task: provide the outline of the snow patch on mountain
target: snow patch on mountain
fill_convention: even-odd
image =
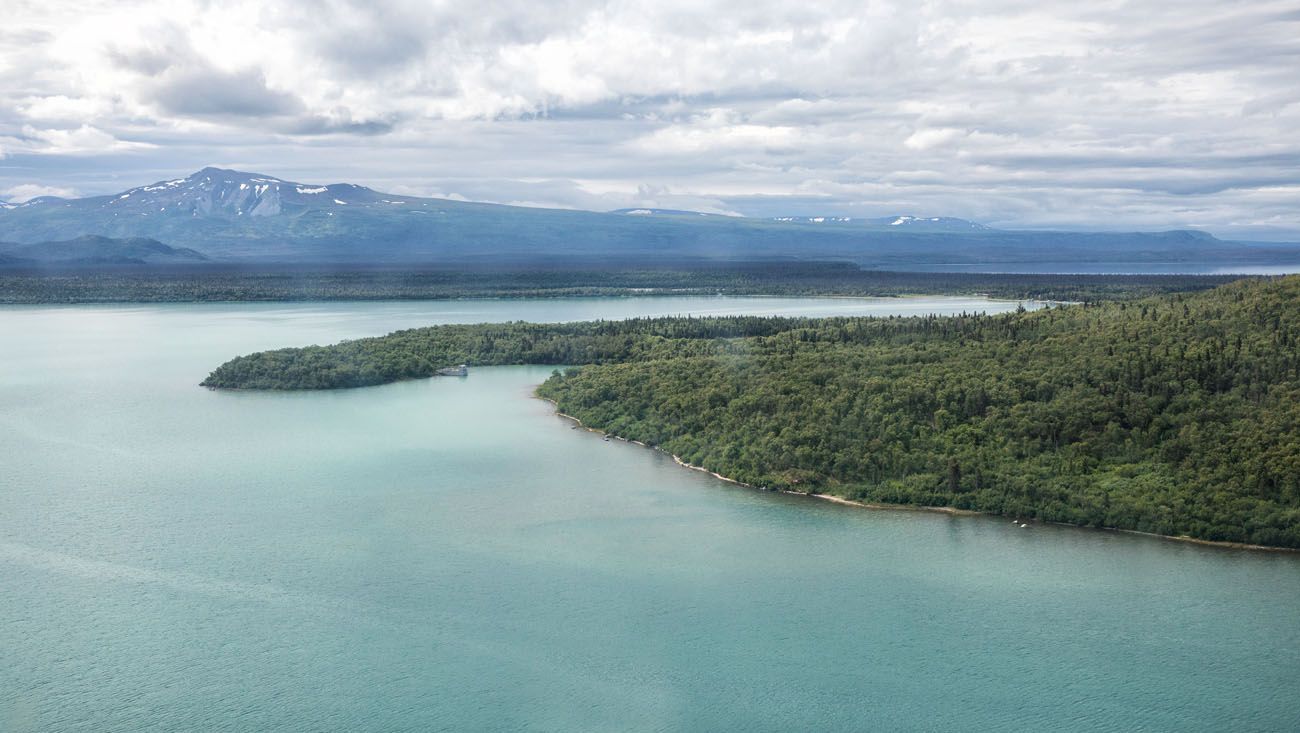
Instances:
[[[773,217],[774,221],[797,223],[847,223],[854,220],[850,217],[828,217],[824,216],[810,217],[801,217],[787,216],[785,217]]]
[[[931,233],[953,233],[983,231],[989,231],[988,227],[971,221],[952,217],[920,217],[909,215],[896,215],[891,217],[875,218],[864,218],[821,216],[793,216],[773,217],[772,221],[803,224],[851,224],[855,227],[903,230]]]

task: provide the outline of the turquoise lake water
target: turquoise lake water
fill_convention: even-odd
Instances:
[[[1140,730],[1300,731],[1300,555],[1220,549],[1125,534],[907,511],[869,511],[737,487],[674,465],[669,456],[576,430],[530,393],[550,368],[475,368],[469,376],[325,393],[220,393],[196,387],[209,370],[231,356],[264,348],[336,341],[430,323],[522,319],[545,321],[674,313],[910,313],[1015,307],[969,299],[859,300],[659,298],[419,303],[0,308],[0,731],[466,731]]]

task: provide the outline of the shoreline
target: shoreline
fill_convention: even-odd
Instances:
[[[946,514],[952,516],[979,516],[1004,518],[1010,515],[951,507],[863,502],[829,494],[812,493],[781,489],[770,489],[752,485],[686,462],[676,455],[636,440],[632,440],[587,426],[578,418],[559,411],[557,401],[534,394],[535,398],[550,403],[555,409],[554,415],[570,421],[585,431],[668,454],[678,466],[707,474],[717,479],[739,486],[759,491],[797,496],[821,500],[836,504],[871,510],[928,512]],[[1279,547],[1238,542],[1209,540],[1187,536],[1165,535],[1137,530],[1109,527],[1091,527],[1047,520],[1030,519],[1022,521],[1088,530],[1123,533],[1224,549],[1287,553],[1300,553],[1300,548]]]
[[[618,289],[604,293],[543,293],[520,295],[508,294],[486,295],[448,295],[426,294],[407,296],[345,296],[331,297],[305,296],[301,297],[287,296],[229,299],[225,298],[169,299],[140,300],[136,299],[71,299],[42,301],[21,299],[11,300],[0,299],[0,307],[100,307],[111,306],[134,307],[157,305],[231,305],[244,304],[267,305],[333,305],[341,303],[374,304],[394,304],[499,301],[544,301],[570,299],[588,300],[603,299],[672,298],[799,299],[901,301],[915,299],[942,299],[981,298],[994,303],[1035,303],[1052,306],[1077,304],[1082,301],[1050,300],[1036,297],[1016,298],[994,295],[983,291],[931,293],[917,292],[900,292],[891,294],[722,292],[700,288],[653,288],[636,291]],[[0,268],[0,278],[7,274]]]

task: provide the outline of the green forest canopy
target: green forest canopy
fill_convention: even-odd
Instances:
[[[197,266],[6,267],[0,251],[0,303],[195,302],[227,302],[557,297],[677,295],[799,295],[888,296],[924,294],[975,294],[998,298],[1078,301],[1144,297],[1164,293],[1207,289],[1233,280],[1227,275],[1090,275],[885,272],[863,270],[849,263],[816,261],[603,263],[594,261],[531,263],[510,268],[495,265],[454,267],[266,266],[258,269],[215,263]]]
[[[231,360],[209,375],[206,386],[266,389],[306,389],[360,386],[426,376],[451,363],[585,365],[557,372],[538,391],[590,426],[659,447],[691,463],[757,486],[833,494],[859,500],[960,508],[1072,523],[1276,546],[1300,546],[1300,277],[1237,282],[1201,293],[995,315],[905,318],[679,318],[541,325],[525,323],[439,326],[321,347],[264,352]]]

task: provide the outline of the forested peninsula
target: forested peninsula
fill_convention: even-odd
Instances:
[[[216,369],[202,384],[216,388],[317,389],[363,386],[426,376],[453,363],[574,365],[548,379],[537,391],[586,425],[669,451],[684,461],[755,486],[833,495],[860,501],[958,508],[1114,529],[1300,549],[1300,277],[1238,281],[1206,292],[1003,314],[908,318],[676,318],[546,325],[524,323],[438,326],[320,347],[275,350],[237,358]]]

